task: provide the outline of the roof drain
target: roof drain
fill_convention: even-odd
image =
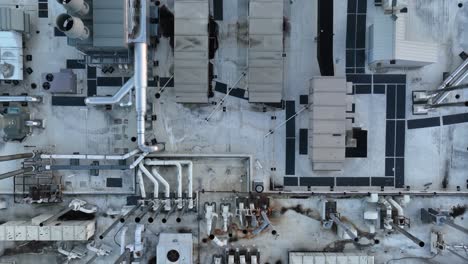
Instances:
[[[135,101],[137,116],[137,138],[138,146],[141,151],[150,153],[164,150],[164,144],[158,144],[151,146],[146,144],[145,139],[145,119],[147,108],[146,104],[147,94],[147,82],[148,78],[147,73],[147,1],[139,1],[140,7],[139,26],[138,33],[135,38],[131,40],[134,44],[134,73],[135,95]]]

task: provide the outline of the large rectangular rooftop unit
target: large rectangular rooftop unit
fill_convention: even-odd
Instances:
[[[345,152],[346,142],[345,138],[346,132],[346,109],[347,105],[346,96],[347,86],[345,78],[337,77],[327,77],[324,76],[311,78],[310,89],[310,105],[309,138],[309,156],[312,162],[313,170],[341,170],[345,159]]]
[[[251,0],[249,4],[249,38],[248,61],[248,82],[249,102],[256,103],[277,103],[282,100],[283,82],[283,0]]]
[[[398,14],[395,21],[392,16],[377,12],[373,23],[369,28],[368,47],[367,51],[368,55],[368,62],[371,67],[420,67],[437,62],[438,54],[437,44],[410,40],[407,35],[406,29],[407,19],[407,14],[403,13]]]
[[[174,57],[174,85],[176,96],[176,101],[180,103],[208,103],[208,89],[209,85],[208,66],[209,55],[208,48],[208,37],[209,7],[208,0],[175,0]]]
[[[101,48],[126,49],[128,40],[128,25],[127,16],[126,1],[93,0],[93,46]]]

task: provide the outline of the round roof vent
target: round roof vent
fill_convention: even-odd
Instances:
[[[178,251],[173,249],[173,250],[168,251],[167,256],[167,258],[170,262],[175,263],[179,260],[180,256],[180,255]]]

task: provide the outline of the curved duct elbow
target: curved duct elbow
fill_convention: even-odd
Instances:
[[[81,19],[67,14],[62,14],[57,17],[56,21],[56,25],[59,30],[65,34],[70,38],[83,40],[88,38],[90,34],[89,29],[86,27]]]
[[[138,137],[138,146],[141,151],[149,153],[158,152],[162,151],[165,149],[165,145],[163,143],[159,143],[155,145],[147,145],[144,138],[144,134],[140,134],[139,132]]]
[[[393,208],[395,208],[395,210],[397,210],[398,217],[404,217],[404,211],[401,205],[396,202],[395,200],[390,197],[386,197],[388,198],[386,200],[390,203]]]
[[[83,0],[57,0],[57,2],[63,6],[67,11],[71,13],[79,16],[83,16],[89,13],[89,5]]]

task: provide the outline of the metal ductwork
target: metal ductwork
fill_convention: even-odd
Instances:
[[[57,0],[57,2],[63,6],[67,11],[75,15],[79,16],[83,16],[89,13],[89,5],[83,0]]]
[[[145,119],[147,108],[146,102],[147,96],[147,88],[148,78],[147,73],[148,69],[147,62],[147,9],[147,5],[146,1],[140,1],[140,10],[138,34],[136,36],[133,40],[134,46],[134,71],[135,93],[135,101],[137,116],[137,137],[138,147],[144,152],[152,153],[153,152],[158,152],[164,150],[164,144],[158,144],[151,146],[146,144],[145,137]]]
[[[0,174],[0,180],[6,179],[12,177],[24,174],[25,173],[31,172],[34,171],[34,167],[24,167],[26,168],[17,169],[19,170],[11,171],[6,173]]]
[[[85,99],[85,103],[88,105],[108,105],[115,104],[121,101],[134,87],[134,77],[132,77],[126,82],[116,94],[110,97],[109,96],[103,97],[89,97]]]
[[[448,91],[450,91],[451,90],[447,89],[447,93],[442,90],[445,89],[451,87],[460,85],[463,80],[468,77],[468,59],[466,59],[463,63],[456,68],[443,82],[437,89],[437,90],[441,90],[438,94],[436,94],[432,101],[432,104],[438,104],[442,102],[448,95]]]
[[[89,29],[85,26],[83,22],[80,18],[71,16],[72,15],[66,14],[64,13],[59,15],[56,20],[56,25],[59,30],[65,34],[70,38],[83,40],[88,38],[90,34],[90,33]]]
[[[41,102],[41,97],[33,96],[0,96],[0,102]]]
[[[134,38],[129,40],[130,42],[134,44],[134,76],[128,80],[114,96],[110,97],[90,97],[86,98],[85,103],[89,105],[94,105],[113,104],[117,103],[135,87],[135,103],[137,115],[137,138],[138,148],[145,153],[149,153],[158,152],[164,150],[164,144],[147,145],[145,138],[147,103],[147,89],[148,77],[147,52],[148,46],[147,42],[148,38],[147,33],[147,16],[148,10],[146,1],[139,1],[140,6],[139,11],[140,11],[137,32]],[[67,23],[67,18],[63,17],[63,21],[59,19],[62,15],[57,18],[57,24],[66,27]],[[65,30],[59,29],[67,34]],[[69,16],[73,19],[77,19],[75,18]]]
[[[10,155],[0,156],[0,162],[5,161],[17,160],[20,159],[32,158],[36,155],[33,153],[21,153],[19,154],[14,154]]]

